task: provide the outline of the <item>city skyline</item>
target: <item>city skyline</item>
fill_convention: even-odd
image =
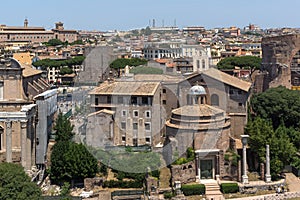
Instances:
[[[156,26],[172,26],[176,25],[180,28],[188,26],[203,26],[207,28],[225,27],[236,26],[242,28],[246,26],[250,23],[260,26],[262,28],[273,28],[288,27],[295,28],[299,27],[298,19],[300,14],[296,9],[300,6],[300,2],[296,0],[276,1],[257,1],[259,0],[247,1],[229,0],[227,1],[217,0],[213,2],[198,0],[163,0],[165,1],[154,0],[150,2],[134,0],[123,1],[119,0],[107,1],[103,1],[89,0],[81,2],[66,0],[60,1],[56,0],[39,2],[38,0],[19,1],[16,8],[16,2],[5,2],[4,6],[8,8],[15,7],[12,13],[11,9],[3,9],[0,15],[0,24],[4,24],[10,26],[22,26],[25,18],[29,20],[29,26],[42,26],[48,29],[54,28],[54,22],[62,21],[65,25],[66,29],[87,30],[99,30],[103,31],[110,30],[128,30],[147,27],[153,25],[153,18]]]

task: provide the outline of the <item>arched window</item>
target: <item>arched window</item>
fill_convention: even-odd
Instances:
[[[214,106],[219,106],[219,96],[216,94],[212,94],[211,97],[211,105]]]

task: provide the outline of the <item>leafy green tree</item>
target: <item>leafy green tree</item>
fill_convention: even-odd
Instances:
[[[61,189],[60,196],[68,196],[70,193],[70,183],[66,182],[65,181]]]
[[[270,147],[270,154],[271,172],[274,177],[287,165],[293,164],[297,161],[296,156],[297,150],[293,143],[290,141],[289,134],[289,129],[282,125],[277,128],[275,132],[273,129],[272,124],[268,121],[259,117],[256,118],[256,119],[248,123],[246,127],[245,132],[250,135],[249,144],[252,150],[258,157],[259,162],[265,162],[266,152],[266,145],[268,144]]]
[[[260,69],[261,64],[262,60],[261,58],[254,56],[242,56],[238,57],[228,57],[221,60],[217,65],[218,69],[234,69],[235,67],[239,67],[242,69],[250,69],[250,73],[252,74],[255,70]]]
[[[145,29],[141,29],[141,34],[145,34],[144,35],[148,36],[152,34],[152,32],[149,26],[148,25]]]
[[[31,64],[36,67],[40,67],[44,70],[48,68],[48,67],[52,68],[53,67],[57,68],[65,66],[72,67],[74,65],[82,65],[83,61],[84,63],[85,57],[83,56],[77,56],[75,57],[70,59],[64,60],[59,60],[45,59],[36,61]]]
[[[73,180],[82,180],[89,177],[91,178],[95,176],[98,171],[98,166],[97,161],[85,147],[84,145],[72,142],[66,141],[60,141],[53,146],[53,150],[51,156],[51,161],[50,176],[51,180],[57,183],[61,183],[66,181],[69,182]]]
[[[83,45],[84,44],[83,40],[79,39],[81,40],[77,40],[71,43],[70,45]]]
[[[130,66],[136,66],[143,65],[147,63],[147,60],[138,58],[133,58],[129,59],[123,58],[117,58],[119,59],[115,59],[110,65],[110,67],[116,70],[117,70],[118,74],[118,78],[120,75],[120,69],[124,69],[127,65]]]
[[[260,161],[261,162],[265,162],[265,149],[267,144],[270,144],[271,140],[274,135],[274,131],[272,126],[271,123],[264,119],[258,117],[253,121],[249,121],[245,129],[245,134],[246,132],[249,136],[250,134],[249,143],[252,151],[253,151],[257,154]]]
[[[41,195],[41,191],[40,189],[35,183],[31,182],[29,176],[25,173],[24,169],[20,165],[9,163],[1,163],[0,166],[0,199],[11,200],[21,200],[28,199],[37,200],[39,199]]]
[[[60,74],[63,75],[68,74],[72,74],[73,72],[73,70],[71,68],[67,67],[62,67],[60,70]]]
[[[251,99],[250,106],[251,104],[251,110],[253,115],[266,119],[270,119],[275,130],[282,123],[287,127],[292,127],[296,128],[300,127],[300,92],[298,91],[290,90],[282,86],[278,86],[280,87],[268,89],[266,92],[254,95]]]
[[[74,133],[73,131],[74,125],[72,125],[69,119],[61,113],[60,112],[56,120],[55,124],[54,129],[56,132],[56,136],[55,140],[58,142],[63,141],[71,141],[72,137],[73,139]]]
[[[61,40],[57,39],[50,39],[46,44],[46,45],[51,46],[63,45],[64,44]]]

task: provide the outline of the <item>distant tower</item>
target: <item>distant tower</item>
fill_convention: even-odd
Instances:
[[[64,27],[62,22],[58,22],[54,24],[56,25],[55,26],[57,30],[64,30]]]
[[[25,18],[24,23],[24,27],[27,28],[28,26],[28,20],[29,19]]]
[[[151,27],[155,27],[155,19],[153,19],[153,26]]]
[[[176,18],[174,21],[174,27],[176,27]]]
[[[164,20],[162,20],[162,27],[164,27]]]

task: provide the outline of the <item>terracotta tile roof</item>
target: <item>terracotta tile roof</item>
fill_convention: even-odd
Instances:
[[[118,82],[105,82],[90,92],[90,94],[103,95],[126,95],[131,96],[135,95],[144,96],[153,96],[157,89],[160,83],[158,82],[148,82],[142,81],[144,82],[138,82],[134,81],[134,82],[125,81],[122,81]]]
[[[166,63],[166,66],[171,68],[176,67],[176,63]]]
[[[155,59],[156,62],[161,63],[167,63],[171,60],[169,59]]]
[[[214,68],[211,68],[202,72],[203,74],[220,81],[228,85],[230,85],[234,87],[242,90],[247,92],[250,90],[252,83],[245,81],[244,81],[240,79],[223,72]]]
[[[28,77],[36,75],[42,74],[42,71],[41,70],[37,70],[33,68],[29,65],[26,65],[22,64],[22,68],[24,68],[23,73],[23,77]]]

